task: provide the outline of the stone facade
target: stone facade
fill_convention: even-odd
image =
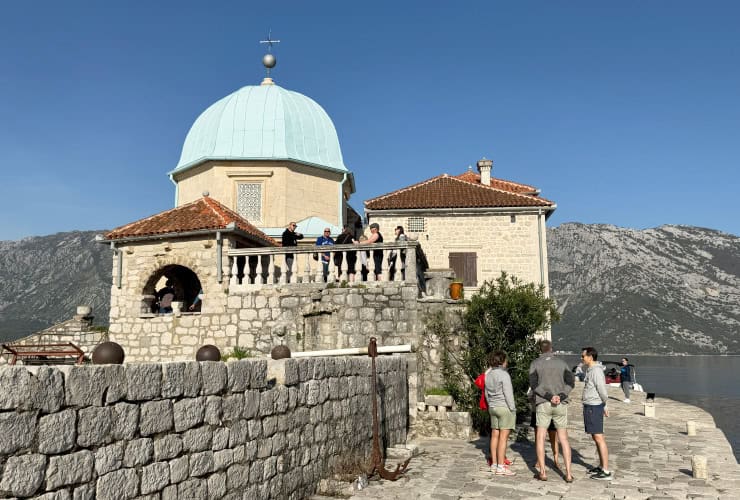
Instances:
[[[221,283],[219,281],[218,243],[215,237],[181,238],[160,240],[124,243],[117,246],[117,253],[113,257],[113,285],[111,291],[110,325],[117,325],[120,318],[139,317],[143,313],[152,313],[146,307],[145,296],[152,296],[158,281],[167,270],[176,266],[190,270],[196,274],[205,295],[203,302],[203,312],[222,313],[226,311],[226,292],[228,288],[229,262],[225,252],[236,244],[229,238],[223,239],[221,270]],[[182,290],[175,290],[180,294]]]
[[[537,214],[537,208],[529,212],[515,211],[508,213],[492,211],[467,212],[469,213],[418,210],[412,213],[396,214],[373,211],[369,221],[379,223],[381,232],[387,238],[392,238],[394,227],[402,225],[411,239],[418,239],[431,269],[450,268],[449,256],[450,252],[471,252],[476,254],[477,268],[477,288],[485,281],[496,279],[504,271],[527,282],[542,283],[549,291],[545,221],[545,214]],[[409,217],[424,218],[424,232],[414,232],[409,230]]]
[[[349,182],[344,182],[345,177],[343,173],[286,161],[208,161],[200,165],[181,173],[173,174],[178,184],[177,199],[177,207],[201,198],[203,190],[209,191],[210,196],[237,212],[236,195],[238,183],[256,183],[261,185],[262,201],[261,220],[249,220],[258,227],[284,227],[290,221],[302,220],[309,214],[341,227],[342,222],[347,220],[348,200],[351,193]]]
[[[272,287],[233,286],[226,292],[211,292],[204,284],[205,295],[202,312],[198,314],[150,315],[139,311],[141,299],[135,292],[125,297],[114,286],[109,338],[125,347],[128,361],[191,360],[199,346],[212,343],[225,351],[237,346],[267,355],[275,345],[284,344],[294,351],[367,346],[370,336],[376,336],[380,345],[417,344],[418,316],[417,285],[389,282],[350,288],[331,288],[322,283],[296,284]],[[142,273],[139,285],[145,280],[146,273]]]
[[[194,499],[235,498],[308,498],[321,478],[331,474],[336,463],[369,456],[372,436],[370,358],[336,357],[281,360],[269,373],[279,375],[269,380],[268,361],[144,364],[70,367],[64,371],[54,368],[1,367],[0,377],[0,497],[126,499],[131,498]],[[377,357],[378,387],[382,442],[388,445],[405,442],[408,415],[407,364],[403,356]]]

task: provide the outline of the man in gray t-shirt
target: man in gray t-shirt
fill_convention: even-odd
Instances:
[[[565,466],[565,482],[572,482],[571,465],[571,450],[568,439],[567,430],[567,410],[568,396],[573,389],[575,384],[574,377],[567,364],[552,353],[552,343],[548,340],[539,341],[541,355],[531,363],[529,374],[529,382],[535,397],[536,411],[536,438],[537,468],[539,472],[536,477],[543,481],[547,479],[545,468],[545,439],[551,420],[555,425],[558,439],[560,443]]]

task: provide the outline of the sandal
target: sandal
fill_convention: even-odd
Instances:
[[[536,474],[535,472],[534,478],[540,481],[547,481],[547,475],[543,473],[539,472],[537,472]]]
[[[574,479],[572,476],[568,478],[566,476],[565,481],[567,483],[573,483]]]

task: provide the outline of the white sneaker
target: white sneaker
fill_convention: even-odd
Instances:
[[[625,403],[629,403],[631,402],[629,398],[625,399],[622,401]]]
[[[516,472],[512,471],[509,466],[498,467],[495,473],[495,475],[509,476],[513,476],[516,475]]]

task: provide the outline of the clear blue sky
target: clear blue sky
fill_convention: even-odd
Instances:
[[[270,29],[282,42],[277,48],[278,65],[273,75],[279,85],[311,96],[326,109],[337,127],[346,165],[356,174],[357,192],[350,201],[360,211],[365,199],[444,173],[460,173],[483,156],[494,159],[494,176],[535,185],[559,205],[549,225],[573,221],[642,228],[668,224],[700,225],[740,235],[737,199],[740,193],[740,1],[517,2],[280,2],[92,1],[4,1],[0,9],[0,241],[76,229],[108,229],[173,207],[174,188],[165,174],[175,167],[188,127],[207,106],[244,85],[258,84],[264,75],[260,60],[265,48],[257,43]]]

